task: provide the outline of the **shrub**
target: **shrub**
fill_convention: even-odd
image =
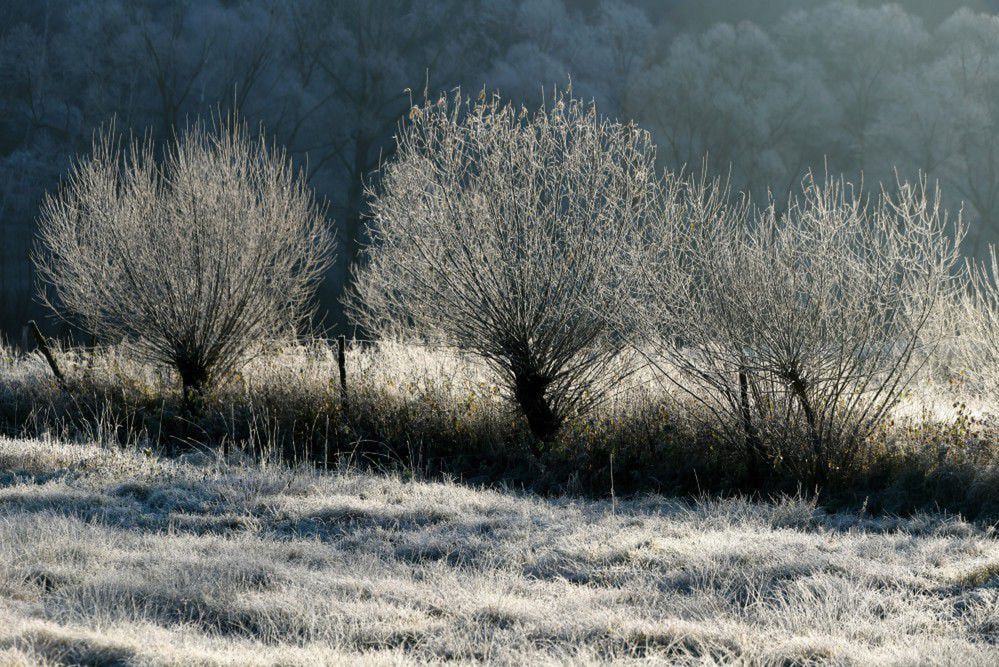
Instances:
[[[773,204],[753,214],[747,204],[730,204],[718,184],[691,185],[674,209],[691,221],[678,241],[678,228],[666,228],[638,255],[633,310],[642,345],[649,345],[654,359],[677,383],[712,411],[727,439],[745,446],[750,476],[759,479],[768,468],[784,466],[802,478],[824,483],[833,468],[849,468],[864,439],[877,428],[932,352],[935,343],[924,336],[927,319],[961,284],[954,270],[959,257],[960,219],[952,236],[937,194],[922,184],[900,184],[896,194],[883,192],[871,201],[841,181],[807,179],[800,194],[782,212]]]
[[[186,403],[235,371],[260,340],[288,331],[306,317],[314,289],[329,260],[332,246],[324,215],[283,152],[251,138],[235,120],[219,121],[212,128],[196,123],[164,148],[161,161],[157,161],[152,141],[132,141],[124,147],[111,128],[95,138],[92,155],[75,163],[66,183],[43,203],[35,261],[44,283],[51,289],[42,295],[57,313],[110,341],[124,341],[145,358],[172,367],[179,374]]]
[[[532,114],[495,99],[464,103],[459,94],[412,108],[409,122],[401,132],[395,157],[384,167],[380,187],[371,193],[370,248],[348,305],[356,321],[378,333],[396,327],[478,355],[492,366],[539,441],[550,441],[568,416],[586,411],[605,395],[608,386],[626,370],[618,358],[622,343],[609,325],[621,307],[621,257],[630,237],[645,218],[655,213],[657,187],[654,148],[647,133],[632,125],[612,122],[599,116],[594,106],[562,94]]]

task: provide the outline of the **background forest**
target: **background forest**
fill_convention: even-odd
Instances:
[[[41,196],[64,176],[75,154],[87,151],[94,131],[115,116],[118,127],[165,141],[179,127],[218,110],[233,111],[288,149],[320,196],[328,200],[341,252],[320,292],[320,317],[329,328],[344,322],[338,301],[363,232],[363,183],[392,148],[397,122],[415,99],[457,86],[501,92],[506,98],[534,104],[546,90],[571,84],[577,95],[595,99],[603,114],[633,120],[654,133],[663,167],[699,166],[705,154],[711,171],[730,175],[736,187],[783,200],[810,168],[875,182],[894,180],[893,169],[910,179],[920,171],[941,182],[949,207],[964,202],[969,231],[966,252],[980,255],[999,235],[999,17],[997,0],[826,1],[822,0],[458,0],[365,2],[241,0],[170,1],[132,0],[0,0],[0,328],[12,338],[27,318],[42,314],[32,299],[34,281],[29,257]]]

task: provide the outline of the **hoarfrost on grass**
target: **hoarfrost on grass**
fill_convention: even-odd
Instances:
[[[13,663],[62,662],[312,664],[353,660],[382,664],[448,659],[516,664],[640,659],[698,663],[726,662],[939,663],[994,664],[999,623],[999,547],[990,531],[945,515],[898,519],[827,513],[800,497],[764,504],[737,498],[682,502],[649,495],[617,502],[550,499],[444,483],[404,481],[398,477],[260,466],[203,455],[169,460],[135,452],[42,440],[0,440],[0,612],[8,621],[0,631],[0,660]]]

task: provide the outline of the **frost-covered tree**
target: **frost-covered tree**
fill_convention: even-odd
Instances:
[[[613,122],[598,115],[595,106],[561,93],[532,113],[483,94],[476,103],[444,97],[413,108],[393,158],[385,165],[380,186],[372,193],[369,262],[358,277],[357,290],[350,305],[356,319],[374,331],[401,324],[416,330],[416,334],[478,355],[493,368],[539,441],[551,441],[566,418],[590,408],[607,391],[622,343],[608,324],[619,319],[622,257],[632,235],[657,212],[658,189],[654,150],[648,134],[633,125]]]
[[[92,131],[114,114],[122,128],[155,132],[157,142],[168,142],[177,126],[221,109],[264,124],[307,172],[310,185],[331,202],[345,251],[319,293],[334,322],[339,314],[336,302],[363,230],[364,182],[393,148],[394,124],[426,87],[430,96],[454,87],[500,89],[512,100],[537,105],[544,91],[570,83],[577,93],[596,100],[604,114],[648,126],[662,150],[659,158],[670,166],[699,165],[707,153],[711,168],[759,197],[791,191],[809,168],[891,181],[895,168],[912,178],[921,170],[942,181],[954,199],[967,199],[972,239],[982,227],[982,248],[998,234],[990,162],[993,117],[991,83],[995,0],[743,0],[674,0],[668,3],[645,0],[390,0],[385,2],[244,0],[48,0],[34,3],[0,3],[0,171],[21,160],[42,166],[38,191],[54,187],[71,157],[88,148]],[[36,199],[5,211],[9,241],[31,233],[39,204]],[[23,265],[24,248],[15,241],[5,250]]]
[[[116,342],[122,340],[146,358],[178,372],[186,404],[191,405],[218,382],[229,376],[265,339],[290,332],[307,315],[311,296],[332,252],[324,213],[315,205],[311,192],[280,150],[254,139],[235,121],[218,121],[213,129],[199,123],[185,130],[167,147],[161,162],[151,141],[122,144],[110,130],[96,138],[91,155],[75,163],[63,188],[45,200],[39,222],[38,272],[50,289],[42,295],[58,314],[76,320],[97,335]]]
[[[694,187],[692,196],[673,200],[674,215],[690,221],[679,228],[659,227],[636,252],[631,265],[636,281],[631,314],[641,349],[682,389],[714,415],[724,437],[745,447],[750,475],[756,482],[768,466],[784,467],[810,481],[825,482],[837,467],[850,467],[862,443],[880,424],[932,352],[935,342],[923,335],[929,318],[961,287],[954,268],[959,260],[960,221],[948,221],[938,193],[923,184],[899,184],[894,190],[869,199],[839,179],[820,182],[806,179],[803,191],[780,209],[772,204],[754,214],[746,205],[731,205],[716,187]]]
[[[571,83],[574,89],[591,97],[608,113],[617,114],[627,111],[632,93],[630,82],[645,66],[656,30],[645,11],[634,3],[623,0],[604,0],[592,3],[588,12],[578,4],[559,0],[521,0],[502,3],[490,3],[487,30],[496,35],[494,25],[502,26],[505,39],[497,40],[497,52],[482,76],[487,86],[502,90],[514,99],[536,101],[544,90]]]

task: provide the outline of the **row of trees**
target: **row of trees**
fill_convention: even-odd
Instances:
[[[937,191],[903,182],[869,197],[841,180],[808,178],[789,200],[754,205],[747,196],[735,197],[716,179],[658,172],[652,135],[634,125],[607,121],[591,106],[562,93],[534,114],[493,99],[473,103],[444,97],[416,108],[377,189],[373,190],[370,260],[359,274],[351,314],[370,330],[406,332],[475,352],[493,367],[524,414],[539,443],[551,441],[565,421],[599,400],[631,369],[620,352],[629,347],[711,413],[722,437],[745,449],[751,475],[758,478],[780,461],[787,447],[805,443],[808,456],[789,462],[802,477],[824,482],[832,465],[848,466],[864,440],[878,427],[939,342],[928,336],[927,322],[963,293],[958,246],[963,233],[961,222],[948,220]],[[982,293],[993,294],[995,282],[983,281]]]
[[[17,326],[29,281],[26,258],[42,193],[52,188],[110,113],[139,135],[149,129],[164,143],[185,122],[220,108],[265,124],[297,164],[307,168],[305,179],[326,200],[337,222],[342,252],[319,290],[325,309],[334,311],[349,268],[363,242],[363,181],[392,150],[395,124],[411,105],[407,90],[496,87],[515,100],[536,104],[541,88],[571,81],[578,92],[597,100],[605,114],[638,120],[660,145],[658,160],[674,172],[709,155],[709,168],[762,200],[770,187],[784,201],[810,168],[889,181],[896,166],[911,179],[920,171],[945,184],[949,206],[964,199],[969,205],[972,246],[995,237],[999,183],[994,131],[999,105],[995,78],[999,28],[989,0],[909,0],[897,5],[877,1],[774,0],[649,2],[644,0],[379,1],[304,0],[292,3],[263,0],[187,2],[48,0],[0,4],[0,310]]]
[[[412,107],[377,186],[369,190],[371,244],[347,304],[353,319],[371,332],[450,345],[485,359],[523,414],[541,456],[567,420],[586,413],[643,360],[708,410],[721,437],[745,450],[751,476],[761,477],[778,464],[821,483],[835,464],[845,466],[898,400],[941,339],[930,318],[960,302],[986,315],[998,312],[996,282],[979,270],[969,292],[957,249],[963,232],[960,220],[948,220],[938,191],[901,182],[870,197],[841,180],[808,178],[790,200],[755,204],[704,173],[692,176],[658,170],[655,144],[647,130],[602,118],[594,107],[563,91],[532,112],[481,93],[475,101],[446,96]],[[211,132],[199,124],[181,135],[158,162],[149,142],[122,147],[109,132],[75,168],[65,186],[43,206],[38,265],[51,287],[51,306],[99,335],[124,339],[147,358],[175,368],[189,406],[259,348],[259,339],[295,330],[330,256],[331,240],[302,174],[296,175],[284,154],[251,137],[235,122],[219,121]],[[804,443],[807,456],[783,461],[791,443]]]

